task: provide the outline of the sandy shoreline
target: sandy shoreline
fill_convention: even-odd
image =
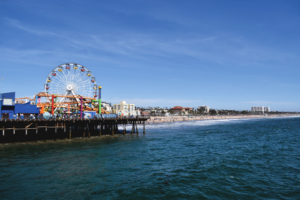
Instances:
[[[179,122],[180,121],[191,121],[208,120],[212,120],[231,119],[252,118],[271,118],[290,117],[300,117],[300,115],[269,115],[265,116],[259,115],[243,115],[241,116],[190,116],[192,117],[184,116],[170,116],[166,117],[158,116],[151,116],[149,120],[147,120],[147,124],[158,123]]]

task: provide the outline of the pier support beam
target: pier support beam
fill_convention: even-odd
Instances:
[[[47,142],[47,123],[45,123],[45,142]]]
[[[56,141],[57,135],[57,129],[58,123],[55,123],[55,128],[54,141]]]
[[[83,127],[83,138],[85,138],[86,127]]]
[[[87,122],[86,127],[88,134],[89,139],[90,137],[90,133],[89,124]]]
[[[72,139],[72,135],[71,130],[72,132],[72,127],[70,125],[69,127],[69,139]]]
[[[15,126],[13,126],[13,143],[15,143],[16,136],[15,133]]]
[[[27,143],[27,138],[28,132],[27,127],[25,127],[25,143]]]
[[[112,130],[111,131],[113,137],[114,135],[115,124],[113,124],[111,126]]]
[[[103,131],[103,123],[101,121],[100,126],[100,131],[99,135],[100,137]]]
[[[5,126],[3,126],[2,134],[3,136],[3,145],[5,142]]]
[[[143,121],[143,134],[145,134],[145,121]]]
[[[37,138],[38,130],[37,123],[35,123],[36,133],[35,138],[35,142],[37,142]]]
[[[132,126],[131,135],[134,131],[134,120]]]
[[[123,135],[125,135],[126,131],[126,124],[124,124]]]
[[[64,140],[68,139],[67,138],[66,131],[66,123],[63,123],[64,135]]]
[[[101,122],[99,125],[99,138],[101,135]],[[97,127],[98,127],[98,126],[97,125]]]

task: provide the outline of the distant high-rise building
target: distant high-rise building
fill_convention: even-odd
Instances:
[[[270,112],[270,107],[258,106],[254,107],[251,107],[251,112]]]

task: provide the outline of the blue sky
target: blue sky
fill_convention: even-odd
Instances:
[[[151,106],[172,107],[177,105],[195,107],[206,104],[212,108],[223,109],[249,110],[251,106],[270,106],[271,110],[288,111],[300,111],[299,95],[300,57],[300,1],[296,0],[283,1],[269,0],[236,1],[224,0],[217,1],[199,0],[180,1],[174,0],[124,0],[116,1],[66,0],[62,1],[54,0],[49,1],[35,0],[1,0],[0,5],[0,76],[4,78],[2,92],[16,91],[17,97],[30,96],[42,91],[46,78],[53,68],[67,62],[79,63],[91,70],[99,85],[103,85],[102,100],[114,103],[125,100],[138,106]]]

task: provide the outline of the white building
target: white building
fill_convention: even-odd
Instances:
[[[114,104],[113,107],[113,112],[117,114],[130,115],[138,115],[140,114],[139,111],[135,110],[135,104],[128,104],[124,101],[121,101],[120,104]]]
[[[270,112],[270,107],[264,107],[264,112]]]
[[[106,111],[111,113],[112,111],[111,103],[103,102],[101,102],[101,105],[105,110]]]
[[[270,107],[258,106],[254,107],[251,107],[251,112],[270,112]]]
[[[164,110],[157,110],[155,113],[160,116],[169,116],[168,110],[162,109]]]
[[[203,111],[205,113],[209,113],[209,109],[210,110],[208,106],[203,106],[205,105],[201,106],[198,106],[198,110]]]

